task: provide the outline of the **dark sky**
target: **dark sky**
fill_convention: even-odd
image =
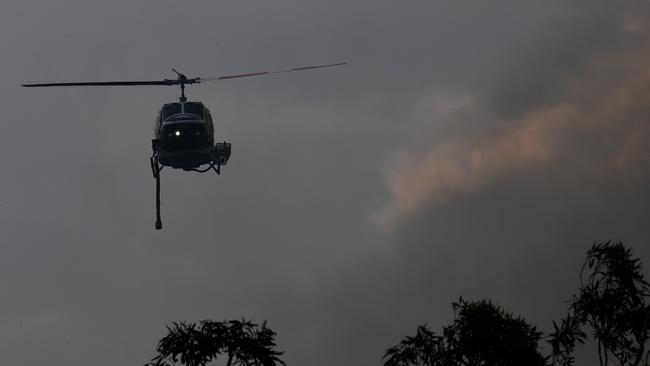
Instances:
[[[585,252],[594,241],[621,240],[650,264],[650,68],[650,3],[638,0],[350,1],[335,0],[219,1],[156,1],[6,0],[0,12],[0,96],[3,108],[3,131],[0,135],[0,290],[0,365],[140,365],[151,358],[168,322],[245,317],[269,322],[290,365],[378,365],[384,350],[425,322],[437,330],[452,318],[450,303],[460,296],[479,299],[487,296],[547,331],[566,308]],[[210,76],[344,61],[344,67],[190,86],[188,97],[206,103],[215,118],[217,139],[233,142],[233,156],[220,177],[165,170],[162,182],[164,231],[154,232],[154,184],[148,164],[154,117],[161,104],[175,100],[179,90],[168,87],[24,89],[18,84],[36,82],[173,78],[172,66],[191,76]],[[589,365],[589,354],[578,365]]]

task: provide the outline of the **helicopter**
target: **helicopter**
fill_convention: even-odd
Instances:
[[[21,84],[25,87],[101,86],[138,86],[142,85],[157,86],[169,86],[178,85],[182,91],[178,102],[164,104],[156,117],[150,164],[156,186],[156,213],[155,230],[162,230],[162,223],[160,209],[160,174],[163,168],[167,167],[202,173],[214,171],[218,176],[221,172],[221,167],[227,164],[231,154],[231,143],[225,142],[214,143],[214,124],[209,110],[203,103],[196,101],[188,101],[185,92],[186,85],[197,84],[205,82],[258,76],[339,66],[347,64],[346,62],[329,64],[298,67],[282,70],[256,72],[203,78],[197,77],[189,78],[175,69],[171,69],[177,75],[177,79],[171,79],[140,81],[75,82],[55,83]]]

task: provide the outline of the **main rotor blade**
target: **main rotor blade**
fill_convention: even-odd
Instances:
[[[176,80],[172,80],[167,79],[163,80],[153,81],[124,81],[102,82],[83,82],[61,83],[50,83],[28,84],[23,84],[22,87],[44,87],[67,86],[123,86],[146,85],[178,85],[180,81]]]
[[[283,70],[258,72],[242,74],[229,75],[217,77],[202,78],[198,78],[198,82],[209,81],[222,80],[238,78],[257,76],[264,75],[297,71],[307,70],[321,68],[337,66],[344,65],[348,63],[346,62],[345,62],[331,64],[311,66],[299,67]]]

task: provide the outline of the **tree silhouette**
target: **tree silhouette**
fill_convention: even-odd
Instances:
[[[476,301],[467,301],[460,297],[458,302],[451,304],[456,316],[451,325],[444,327],[441,335],[436,334],[424,325],[418,326],[416,336],[406,337],[399,344],[387,350],[384,356],[386,366],[528,366],[539,366],[546,365],[546,359],[538,352],[538,344],[542,334],[520,317],[514,316],[488,300]]]
[[[627,248],[621,243],[607,243],[594,244],[587,253],[587,257],[580,274],[580,287],[577,295],[573,296],[567,316],[558,324],[554,322],[554,331],[551,335],[551,343],[553,351],[553,361],[554,365],[571,366],[574,362],[573,354],[577,344],[583,344],[587,337],[584,328],[590,327],[597,344],[600,365],[604,366],[610,364],[610,356],[614,357],[620,366],[629,366],[648,365],[648,358],[650,354],[646,349],[650,311],[647,300],[650,295],[650,286],[643,276],[639,259],[633,257],[631,249]]]
[[[245,320],[235,320],[219,322],[206,320],[199,323],[174,323],[171,327],[167,326],[169,333],[159,341],[157,348],[157,354],[146,366],[172,366],[179,362],[183,365],[190,366],[203,366],[221,356],[225,357],[227,366],[274,366],[279,364],[286,365],[279,357],[283,353],[274,349],[276,345],[274,342],[275,332],[266,327],[266,321],[261,326]]]

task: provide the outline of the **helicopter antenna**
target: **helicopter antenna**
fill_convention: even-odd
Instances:
[[[181,89],[181,96],[179,99],[180,102],[183,103],[187,101],[187,99],[184,93],[185,88],[185,84],[188,80],[186,76],[183,74],[179,72],[174,68],[172,68],[172,71],[176,73],[178,77],[178,81]]]

